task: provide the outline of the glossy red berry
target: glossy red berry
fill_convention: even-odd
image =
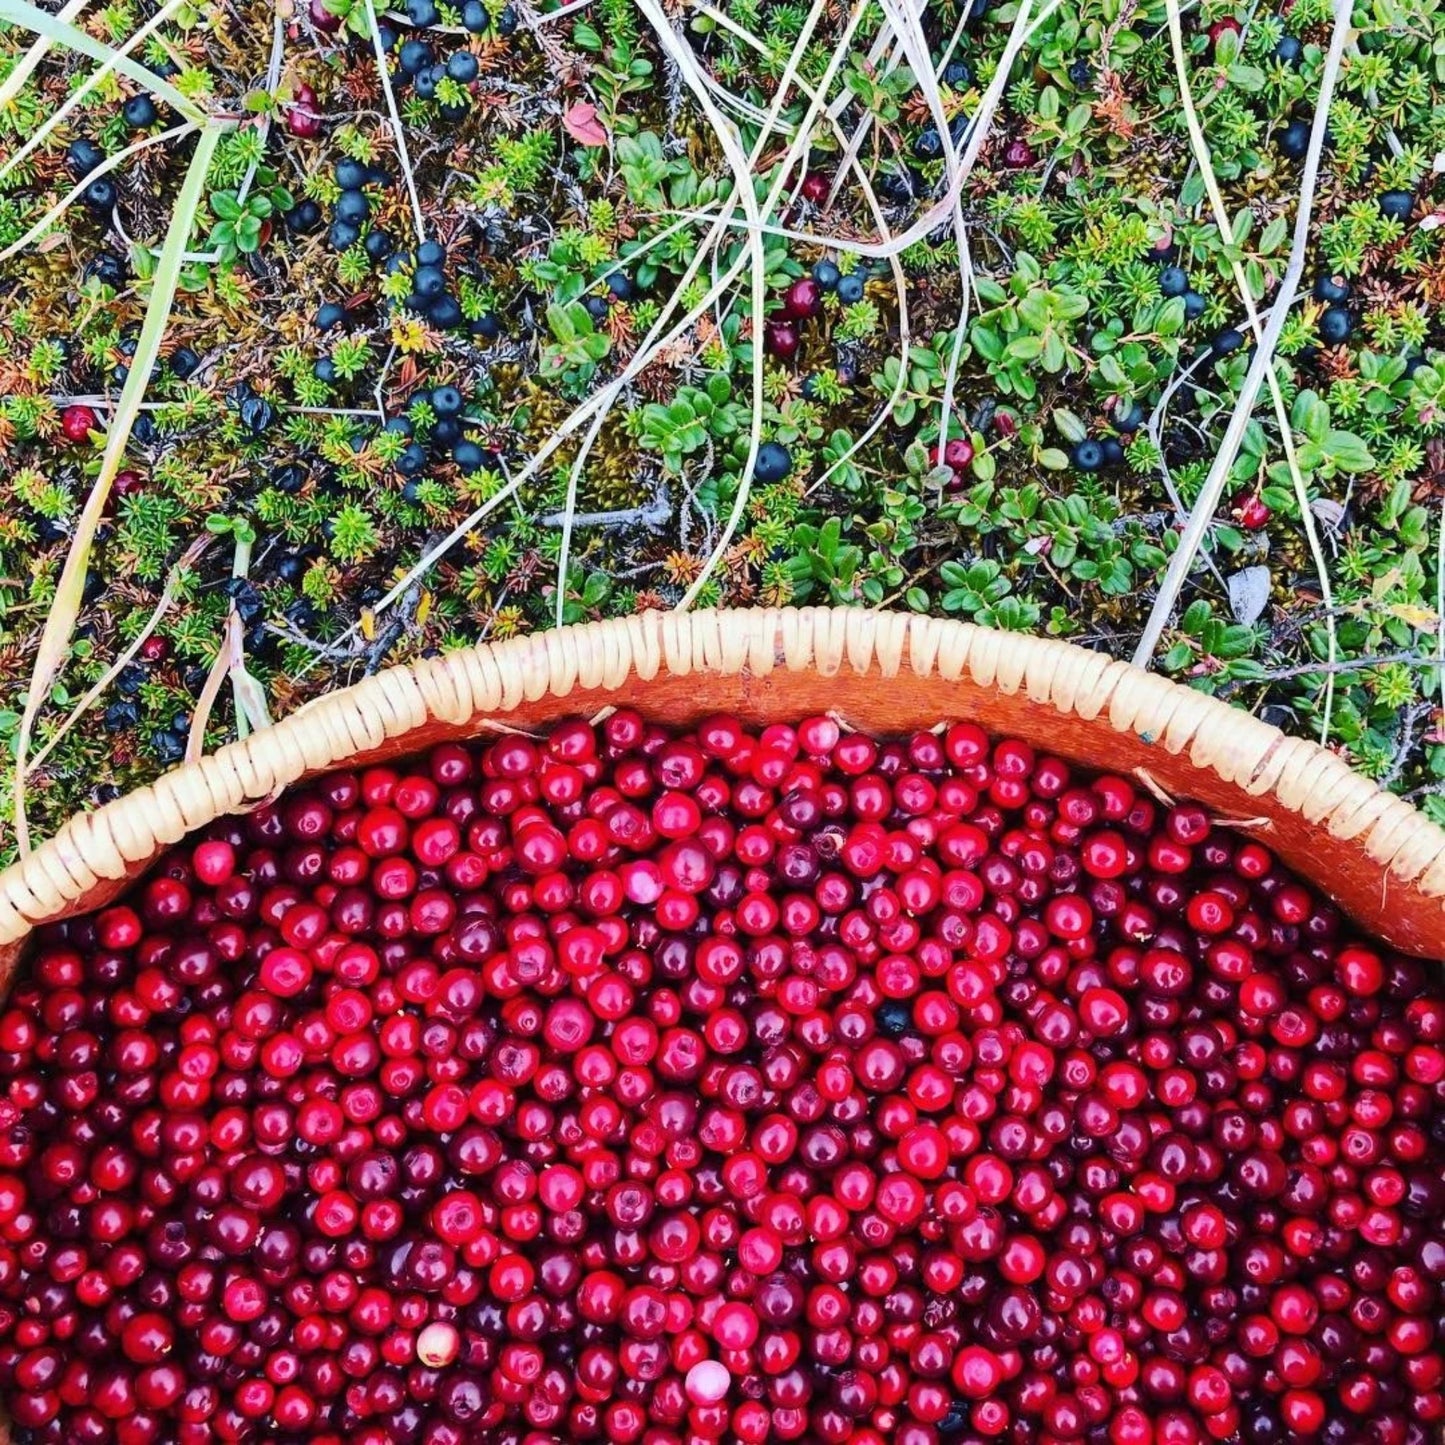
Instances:
[[[939,1445],[951,1439],[1164,1442],[1354,1439],[1414,1445],[1445,1411],[1445,1002],[1424,966],[1354,938],[1322,899],[1197,804],[1157,805],[1123,777],[1087,778],[1059,757],[964,721],[899,739],[872,740],[825,713],[756,731],[727,716],[674,735],[627,710],[319,780],[248,816],[219,820],[96,915],[44,929],[0,1016],[0,1390],[15,1426],[35,1440],[421,1442],[802,1440]]]

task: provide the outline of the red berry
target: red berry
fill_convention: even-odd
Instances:
[[[773,356],[785,362],[791,361],[796,355],[799,347],[799,338],[795,326],[785,321],[769,321],[765,329],[766,350]]]
[[[1408,1445],[1410,1419],[1440,1416],[1445,1260],[1445,1001],[1423,965],[1354,939],[1326,902],[1194,803],[1160,808],[1122,777],[1083,778],[1062,760],[969,723],[875,741],[822,714],[756,731],[723,716],[676,736],[623,709],[605,718],[320,779],[247,816],[218,820],[99,913],[42,934],[0,1017],[0,1377],[10,1418],[36,1439],[245,1440],[260,1432],[331,1442],[514,1440],[929,1442],[948,1437],[1161,1442],[1321,1437],[1335,1407],[1358,1434]]]
[[[822,292],[817,282],[809,278],[803,278],[792,282],[784,297],[784,310],[786,315],[797,320],[811,319],[822,311]]]
[[[1257,496],[1251,496],[1241,503],[1236,512],[1237,519],[1244,528],[1257,531],[1268,523],[1272,514],[1271,509]]]
[[[831,186],[830,178],[820,172],[809,172],[804,178],[800,190],[801,195],[809,202],[815,204],[820,204],[826,200]]]
[[[96,431],[99,425],[96,414],[90,407],[79,405],[65,407],[61,416],[61,428],[66,438],[73,443],[80,443],[88,441],[92,432]]]

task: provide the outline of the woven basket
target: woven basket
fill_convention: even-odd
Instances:
[[[370,763],[500,727],[526,728],[619,705],[634,706],[654,720],[683,724],[726,709],[757,723],[829,712],[858,729],[886,734],[967,718],[1089,767],[1134,774],[1154,791],[1195,800],[1250,831],[1294,869],[1332,896],[1365,930],[1407,952],[1445,958],[1445,832],[1323,750],[1187,688],[1075,646],[902,614],[818,608],[645,615],[473,648],[382,673],[317,701],[273,727],[165,775],[154,784],[68,823],[55,837],[0,875],[0,990],[6,986],[27,936],[37,925],[95,908],[113,897],[169,847],[218,816],[252,807],[299,780],[339,766]]]

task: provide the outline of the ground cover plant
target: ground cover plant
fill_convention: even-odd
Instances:
[[[1340,749],[1356,765],[1445,819],[1441,684],[1445,383],[1436,158],[1445,148],[1441,31],[1435,5],[1074,0],[1000,4],[614,0],[222,4],[0,0],[0,674],[4,856],[80,808],[378,667],[428,650],[642,608],[807,601],[903,607],[1065,638],[1129,657]]]

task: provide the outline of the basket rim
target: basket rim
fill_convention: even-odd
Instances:
[[[1215,698],[1076,644],[919,615],[846,606],[652,613],[555,629],[397,665],[309,702],[272,726],[183,764],[109,804],[73,816],[53,835],[0,873],[0,947],[15,945],[36,927],[63,917],[104,882],[126,878],[162,850],[218,817],[253,807],[301,780],[434,723],[485,730],[490,717],[548,696],[561,698],[579,689],[612,690],[665,675],[765,676],[772,671],[929,676],[998,690],[1157,745],[1255,798],[1268,798],[1333,839],[1351,841],[1393,881],[1440,905],[1440,949],[1445,952],[1445,832],[1410,805],[1354,771],[1337,755],[1307,739],[1295,738]]]

